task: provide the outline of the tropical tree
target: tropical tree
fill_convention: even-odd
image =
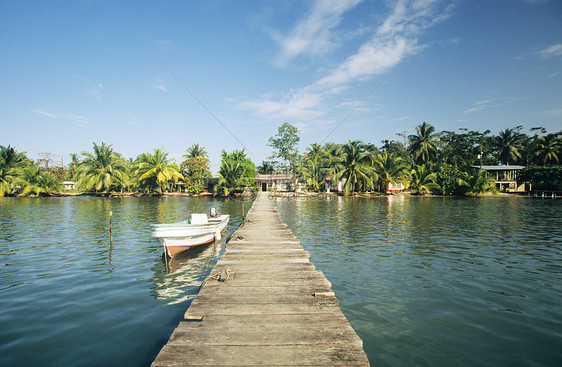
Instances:
[[[270,137],[268,141],[268,145],[273,148],[274,152],[272,159],[279,158],[283,159],[285,162],[285,169],[289,171],[296,172],[299,158],[298,147],[298,143],[300,140],[298,128],[288,123],[285,123],[278,128],[278,132],[274,137]]]
[[[373,167],[379,180],[379,186],[382,192],[387,192],[389,183],[395,184],[399,181],[405,180],[407,175],[407,166],[402,158],[401,158],[396,154],[390,154],[386,152],[375,155],[373,162]]]
[[[430,166],[422,165],[414,165],[410,171],[410,181],[409,185],[411,191],[417,195],[422,195],[430,192],[438,187],[437,183],[436,185],[437,174],[431,170]]]
[[[435,160],[437,156],[437,147],[438,143],[435,139],[435,127],[425,122],[415,128],[416,134],[408,136],[409,142],[409,151],[414,160],[417,164],[426,164]]]
[[[260,174],[273,174],[275,171],[275,167],[272,161],[262,161],[261,165],[257,167],[257,172]]]
[[[80,162],[79,161],[78,154],[74,153],[72,153],[71,155],[70,153],[71,161],[68,166],[68,168],[66,172],[66,175],[67,179],[74,180],[76,175],[77,168]]]
[[[302,160],[302,164],[299,168],[299,172],[306,181],[306,184],[308,188],[314,191],[319,191],[324,185],[328,170],[323,161],[326,155],[324,148],[320,144],[314,143],[306,151]]]
[[[323,148],[324,154],[322,157],[322,163],[326,170],[326,175],[330,176],[343,169],[342,161],[343,163],[342,148],[340,144],[330,143],[325,143]]]
[[[495,140],[495,145],[497,157],[499,161],[507,165],[511,163],[516,163],[518,159],[523,158],[520,151],[523,147],[522,141],[523,135],[519,132],[522,126],[519,126],[511,130],[510,128],[504,130],[499,133]]]
[[[465,185],[464,178],[465,173],[457,167],[447,164],[441,164],[437,172],[437,182],[439,186],[435,191],[439,194],[444,195],[461,195],[465,193],[466,189]]]
[[[30,165],[23,168],[17,169],[17,177],[14,183],[16,185],[19,187],[20,194],[18,195],[25,196],[36,196],[41,192],[38,185],[39,177],[41,173],[39,167],[34,165]]]
[[[78,179],[77,186],[85,190],[91,190],[108,192],[113,184],[119,184],[125,177],[127,170],[126,162],[118,153],[114,152],[111,145],[107,145],[102,142],[100,146],[93,142],[93,153],[87,152],[82,153],[83,158],[76,170],[76,176]]]
[[[12,192],[12,185],[16,179],[17,169],[29,164],[30,162],[23,152],[17,152],[13,146],[0,146],[0,197],[1,197]]]
[[[179,179],[183,179],[184,177],[180,172],[180,168],[177,164],[173,163],[176,160],[167,158],[168,153],[160,149],[153,149],[154,154],[147,153],[142,156],[135,172],[138,178],[139,182],[146,181],[155,181],[157,188],[157,193],[162,195],[162,183],[171,181],[177,183]]]
[[[441,152],[442,161],[446,164],[450,164],[457,167],[465,168],[482,163],[487,164],[491,163],[488,157],[489,149],[490,144],[485,141],[490,138],[486,135],[490,133],[488,129],[483,133],[476,131],[470,131],[465,128],[461,128],[459,133],[451,131],[444,131],[440,133],[440,142],[442,146]]]
[[[549,134],[538,138],[537,147],[535,152],[535,156],[539,163],[544,165],[553,164],[560,164],[560,154],[562,147],[562,142],[559,137],[555,134]]]
[[[247,157],[245,151],[236,150],[230,153],[223,150],[221,154],[221,166],[218,175],[218,179],[214,189],[216,194],[221,194],[224,196],[231,196],[235,191],[239,191],[248,186],[252,186],[255,184],[256,172],[255,164]]]
[[[186,154],[183,156],[184,160],[181,165],[181,171],[184,177],[186,191],[192,193],[199,193],[203,191],[207,183],[212,177],[207,150],[198,144],[194,144],[186,150]]]
[[[29,196],[50,195],[55,192],[60,192],[62,188],[62,183],[59,177],[50,171],[42,172],[40,167],[35,165],[30,165],[23,168],[17,169],[17,178],[14,183],[19,187],[20,192],[18,196]]]
[[[476,195],[487,192],[493,189],[493,184],[496,182],[494,178],[488,176],[486,171],[481,169],[472,169],[467,172],[465,177],[463,181],[466,188],[466,195]]]
[[[371,153],[364,150],[363,142],[359,141],[349,141],[348,143],[342,146],[342,160],[341,167],[335,174],[333,178],[336,182],[339,181],[345,180],[344,189],[345,195],[362,190],[369,190],[374,188],[376,176],[372,168],[373,157]]]
[[[386,139],[381,141],[382,145],[380,150],[383,152],[386,152],[390,154],[395,154],[399,156],[406,161],[410,159],[409,157],[409,153],[404,144],[403,143],[396,140],[390,140]],[[402,134],[398,135],[402,136]]]
[[[208,154],[205,148],[200,145],[196,143],[186,150],[186,154],[183,156],[185,159],[196,158],[204,158],[208,159]]]

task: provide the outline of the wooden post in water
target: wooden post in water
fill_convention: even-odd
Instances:
[[[242,203],[242,219],[243,223],[245,219],[245,214],[244,203]]]
[[[113,246],[112,229],[112,211],[110,211],[109,214],[110,224],[109,228],[110,240],[110,244],[112,248]]]

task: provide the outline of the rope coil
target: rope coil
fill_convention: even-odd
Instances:
[[[215,280],[224,282],[225,281],[232,278],[234,274],[229,267],[215,274],[210,276],[210,278],[215,279]]]

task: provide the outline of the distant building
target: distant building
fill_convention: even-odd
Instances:
[[[496,188],[501,192],[525,192],[525,183],[519,181],[519,171],[524,168],[524,166],[514,165],[511,166],[507,165],[499,165],[497,166],[473,166],[476,168],[480,168],[486,171],[489,177],[493,177],[495,181]]]
[[[295,177],[293,173],[283,173],[279,174],[257,174],[256,178],[256,182],[259,187],[261,191],[267,191],[273,189],[281,191],[290,191],[294,190],[295,181]]]
[[[393,192],[391,193],[402,192],[405,188],[405,187],[403,183],[393,183],[389,182],[388,185],[387,192]]]
[[[63,188],[66,190],[74,190],[76,187],[76,182],[72,181],[63,181]]]

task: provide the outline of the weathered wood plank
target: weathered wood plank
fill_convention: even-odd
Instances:
[[[273,345],[252,346],[214,346],[170,345],[160,353],[152,365],[153,367],[178,366],[369,366],[368,361],[361,347],[337,344],[338,345],[314,345],[277,346]]]
[[[304,304],[246,304],[241,307],[232,307],[232,305],[226,303],[220,304],[209,304],[202,301],[203,300],[195,299],[185,314],[185,318],[189,319],[193,317],[220,315],[218,316],[247,315],[288,315],[321,314],[325,313],[331,315],[336,311],[341,312],[336,305]]]
[[[361,341],[339,308],[337,299],[331,289],[331,284],[321,271],[316,270],[310,259],[309,253],[302,248],[299,241],[280,219],[272,201],[262,194],[256,200],[248,213],[246,224],[238,229],[227,244],[226,250],[185,314],[186,321],[180,323],[153,363],[153,367],[168,366],[369,366]],[[219,281],[211,277],[227,271],[230,275],[226,281]]]
[[[330,345],[343,344],[362,347],[362,342],[346,320],[336,322],[329,320],[321,324],[311,324],[313,320],[300,319],[299,315],[293,315],[294,319],[280,318],[285,315],[274,315],[276,322],[269,323],[259,320],[249,323],[248,327],[240,330],[239,324],[245,320],[238,320],[232,316],[222,318],[213,322],[206,317],[200,322],[181,322],[170,338],[170,345],[258,345],[293,345],[316,344],[326,344]],[[238,318],[246,318],[249,316],[238,316]],[[310,318],[315,315],[306,315]]]

